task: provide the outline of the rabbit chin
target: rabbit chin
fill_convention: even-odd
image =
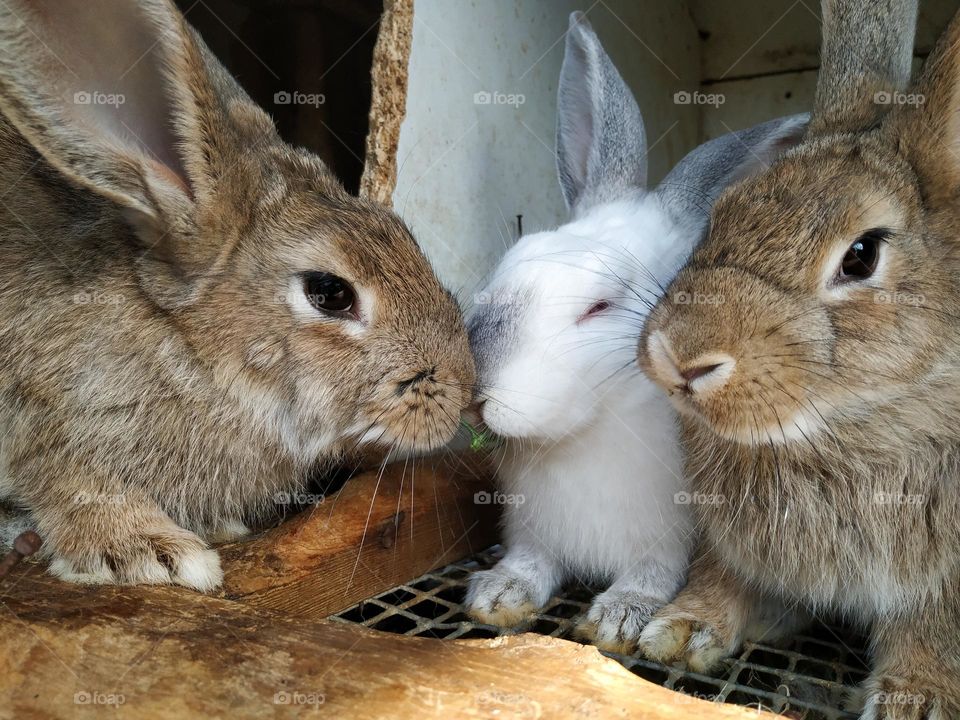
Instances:
[[[788,445],[796,442],[807,443],[827,428],[822,416],[801,410],[772,423],[758,428],[755,418],[748,416],[727,415],[721,419],[711,419],[686,398],[673,393],[670,400],[680,413],[695,420],[720,438],[740,444],[754,447],[775,445],[780,446]]]

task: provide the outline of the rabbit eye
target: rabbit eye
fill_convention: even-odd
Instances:
[[[314,308],[324,313],[336,315],[344,315],[349,314],[353,307],[355,300],[355,294],[348,282],[337,276],[323,272],[308,272],[303,275],[303,291],[307,299]]]
[[[882,229],[875,229],[865,233],[850,246],[841,261],[840,276],[841,280],[858,280],[870,277],[876,269],[878,263],[880,251],[880,243],[884,241],[889,233]]]
[[[600,300],[591,305],[579,318],[578,322],[586,319],[587,318],[600,313],[606,310],[610,307],[610,302],[605,300]]]

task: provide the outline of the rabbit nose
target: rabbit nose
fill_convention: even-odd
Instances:
[[[680,370],[680,375],[686,380],[688,385],[695,380],[710,374],[721,367],[721,363],[714,363],[691,367],[685,370]]]
[[[648,339],[647,354],[651,367],[653,379],[670,392],[679,390],[692,395],[704,395],[723,387],[731,376],[736,365],[735,359],[724,353],[715,352],[701,355],[691,361],[682,361],[677,358],[677,354],[667,337],[659,331],[652,334]]]
[[[698,394],[703,395],[717,390],[724,386],[732,373],[735,366],[735,360],[729,356],[718,354],[712,354],[707,358],[699,359],[678,372],[684,382],[680,389],[689,394],[693,395]]]
[[[483,411],[486,400],[484,399],[478,399],[469,405],[462,413],[464,420],[473,425],[480,425],[483,421]]]

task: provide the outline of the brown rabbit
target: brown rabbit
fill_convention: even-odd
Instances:
[[[683,415],[688,470],[705,502],[697,507],[703,538],[685,589],[643,629],[640,648],[652,658],[708,672],[747,639],[774,639],[803,625],[812,613],[840,614],[869,626],[874,669],[865,684],[864,719],[960,718],[960,239],[960,16],[955,17],[910,93],[901,92],[907,77],[917,3],[901,0],[867,3],[824,0],[824,64],[808,138],[763,174],[726,191],[714,208],[710,233],[652,312],[639,344],[640,365],[668,392]]]
[[[220,583],[219,560],[205,542],[244,534],[246,522],[272,509],[276,496],[301,490],[307,469],[369,443],[406,451],[434,449],[449,440],[470,397],[475,372],[458,306],[438,281],[406,226],[386,208],[349,196],[317,157],[283,144],[269,119],[227,74],[168,0],[7,0],[0,4],[0,366],[0,497],[29,512],[52,558],[51,571],[67,580],[97,583],[177,583],[204,590]]]

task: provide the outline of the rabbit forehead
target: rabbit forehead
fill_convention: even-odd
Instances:
[[[398,216],[383,207],[351,197],[340,197],[311,192],[294,192],[275,208],[266,223],[251,233],[248,244],[261,253],[281,247],[277,261],[281,270],[292,272],[319,271],[331,272],[372,291],[378,303],[396,307],[416,305],[419,299],[435,303],[439,297],[447,303],[446,293],[408,228]],[[264,236],[269,236],[270,243],[263,242]]]
[[[878,228],[898,229],[912,221],[918,198],[909,180],[912,174],[895,154],[877,147],[865,149],[864,144],[876,144],[869,138],[844,137],[810,142],[783,158],[766,173],[744,181],[723,194],[715,206],[709,236],[694,254],[697,264],[739,266],[765,277],[777,279],[779,284],[801,286],[809,284],[809,276],[819,276],[819,258],[834,251],[835,244],[853,240],[867,230]]]
[[[604,204],[593,209],[587,214],[554,230],[525,236],[506,254],[494,274],[491,285],[496,287],[519,286],[535,287],[540,295],[549,296],[562,287],[557,281],[577,276],[579,284],[605,284],[599,278],[614,279],[619,287],[625,282],[637,282],[639,277],[665,279],[675,268],[675,257],[694,243],[662,208],[654,194],[635,201]],[[585,278],[595,278],[595,283]]]

